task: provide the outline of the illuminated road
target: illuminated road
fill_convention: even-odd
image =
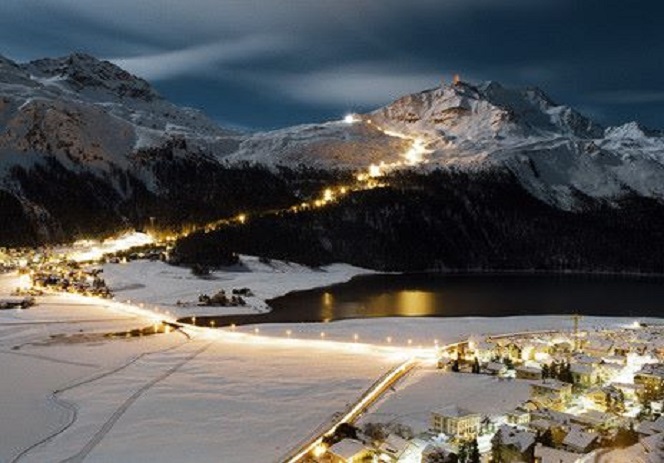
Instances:
[[[308,454],[316,451],[321,445],[324,437],[332,435],[340,425],[346,423],[351,424],[370,406],[374,403],[392,386],[406,375],[417,365],[419,361],[416,357],[412,357],[390,371],[371,386],[346,413],[332,421],[328,427],[290,452],[280,460],[286,463],[297,463]]]

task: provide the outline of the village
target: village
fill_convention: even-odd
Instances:
[[[383,462],[388,463],[521,462],[560,463],[626,461],[633,449],[639,454],[652,454],[652,462],[660,461],[664,444],[664,418],[662,414],[664,391],[664,325],[645,326],[635,322],[631,326],[620,329],[601,329],[590,331],[545,332],[474,338],[441,350],[436,375],[457,375],[470,383],[475,375],[490,376],[497,381],[528,386],[527,399],[512,409],[497,413],[488,413],[479,408],[452,406],[438,407],[431,402],[425,432],[419,432],[405,421],[391,420],[387,424],[376,419],[382,414],[369,412],[354,426],[344,426],[306,461],[325,463]],[[406,402],[402,416],[409,416]]]
[[[664,449],[664,325],[635,323],[619,328],[579,329],[579,316],[573,316],[574,329],[471,337],[463,341],[436,348],[436,362],[430,373],[439,378],[459,377],[468,385],[490,377],[493,385],[500,384],[503,392],[510,387],[526,392],[517,405],[499,412],[465,404],[439,405],[434,398],[427,407],[425,424],[421,430],[397,419],[381,421],[380,402],[362,411],[357,420],[340,426],[301,461],[309,463],[357,463],[361,462],[408,463],[505,462],[569,463],[599,461],[619,461],[637,447],[640,454],[653,454],[653,462],[658,461]],[[77,261],[53,251],[5,250],[1,260],[5,271],[18,270],[22,285],[0,306],[28,308],[46,291],[65,292],[104,298],[113,297],[98,267],[86,264],[119,263],[137,259],[162,260],[161,250],[152,251],[148,247],[143,250],[103,255],[91,260]],[[197,301],[176,303],[182,308],[202,306],[236,307],[246,305],[244,298],[254,296],[250,288],[242,287],[199,296]],[[454,403],[459,392],[451,388],[442,392]],[[400,393],[401,383],[396,381],[387,392]],[[487,388],[483,393],[490,399],[493,390]],[[616,452],[624,452],[623,457],[611,458]],[[403,415],[409,413],[406,401]]]

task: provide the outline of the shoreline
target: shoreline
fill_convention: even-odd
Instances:
[[[295,316],[285,320],[275,320],[275,301],[302,293],[319,292],[349,284],[356,284],[366,278],[378,278],[394,279],[431,276],[438,278],[489,278],[493,276],[507,278],[531,277],[544,280],[550,278],[611,279],[629,281],[656,281],[664,276],[659,274],[647,274],[599,272],[558,272],[539,270],[511,270],[412,272],[382,272],[354,267],[344,264],[335,264],[319,269],[314,269],[296,264],[274,261],[269,265],[260,264],[257,257],[242,256],[243,268],[230,268],[215,271],[211,278],[200,278],[193,276],[188,268],[170,265],[162,262],[136,261],[125,264],[106,264],[104,268],[111,288],[119,288],[115,295],[117,301],[128,301],[167,313],[179,322],[191,324],[193,318],[207,326],[214,320],[216,325],[243,325],[273,323],[325,322],[325,317],[313,319]],[[233,306],[200,306],[195,302],[200,294],[212,294],[222,289],[230,293],[230,288],[250,288],[254,295],[245,298],[247,305]],[[465,315],[451,315],[437,314],[425,315],[431,318],[453,318],[469,316],[488,316],[480,313]],[[503,316],[534,315],[530,312],[516,310],[496,316],[488,315],[491,319]],[[573,312],[565,310],[537,313],[536,316],[565,315]],[[331,315],[327,321],[375,317],[335,316]],[[601,313],[593,313],[590,308],[590,315],[607,316]],[[634,317],[631,313],[616,316]],[[181,300],[186,302],[178,306],[175,302]]]

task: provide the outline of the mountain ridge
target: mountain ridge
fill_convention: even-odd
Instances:
[[[112,216],[114,223],[145,224],[151,216],[186,217],[176,206],[197,208],[202,215],[186,219],[197,221],[238,211],[241,205],[231,205],[217,196],[236,180],[226,174],[251,167],[270,188],[280,189],[278,201],[307,199],[299,187],[287,193],[282,171],[310,173],[290,175],[288,182],[317,184],[302,177],[315,172],[328,172],[319,179],[341,171],[346,176],[373,170],[383,175],[406,168],[427,175],[441,169],[472,173],[506,171],[531,195],[549,206],[568,211],[581,210],[591,202],[620,206],[622,198],[635,195],[661,202],[664,198],[664,139],[662,132],[649,130],[634,122],[606,129],[568,106],[557,104],[537,87],[513,89],[491,81],[475,84],[460,81],[404,96],[381,108],[343,120],[295,126],[267,132],[243,133],[223,128],[197,110],[175,106],[162,97],[147,81],[131,74],[112,63],[79,53],[63,57],[37,60],[21,64],[0,56],[0,189],[14,201],[8,210],[22,209],[33,229],[45,228],[40,239],[61,239],[71,234],[63,231],[53,205],[45,206],[34,176],[44,183],[67,175],[72,189],[76,178],[84,178],[104,221]],[[192,174],[207,179],[193,188]],[[226,210],[210,201],[224,202]],[[164,197],[174,204],[163,206]],[[220,177],[230,184],[220,186]]]

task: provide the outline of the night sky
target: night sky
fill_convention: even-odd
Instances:
[[[449,81],[455,72],[470,81],[496,80],[508,86],[537,85],[558,102],[568,104],[605,125],[637,120],[652,128],[664,128],[664,4],[660,1],[568,0],[42,0],[0,0],[0,54],[18,61],[83,52],[113,61],[132,72],[151,81],[164,96],[177,103],[199,108],[221,123],[246,128],[263,129],[338,118],[348,111],[364,111],[386,104],[398,96],[436,86],[443,79]]]

